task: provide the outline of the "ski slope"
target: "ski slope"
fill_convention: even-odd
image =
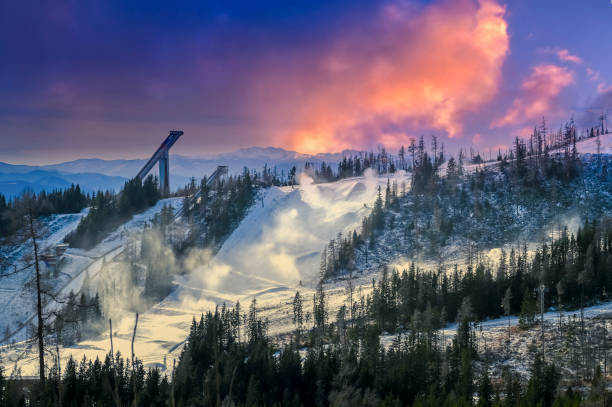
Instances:
[[[376,198],[378,186],[385,187],[388,177],[379,177],[369,174],[364,177],[347,179],[332,183],[315,184],[304,175],[298,187],[267,188],[241,223],[228,238],[214,257],[207,251],[193,250],[185,263],[190,272],[186,275],[177,277],[175,290],[164,300],[139,316],[135,353],[147,366],[171,367],[173,359],[179,354],[190,327],[192,319],[224,303],[232,305],[239,300],[245,310],[254,297],[265,316],[278,320],[279,324],[272,323],[271,332],[292,330],[285,319],[288,308],[283,306],[301,285],[305,291],[311,290],[319,279],[320,254],[324,246],[340,232],[348,233],[360,226],[363,217],[368,215]],[[110,349],[109,330],[94,340],[85,341],[73,347],[62,349],[62,358],[103,357]],[[113,348],[126,356],[131,354],[131,341],[135,315],[127,315],[120,321],[113,321]],[[26,357],[18,363],[24,372],[36,372],[36,360]],[[391,176],[391,181],[409,184],[409,177],[403,172]]]
[[[127,230],[133,231],[142,229],[164,205],[172,205],[176,210],[182,203],[182,198],[171,198],[161,200],[154,206],[137,215],[113,232],[99,244],[90,250],[68,248],[64,255],[59,276],[51,281],[54,295],[59,298],[64,298],[71,292],[79,292],[86,277],[93,278],[100,270],[103,264],[111,261],[121,254],[128,237]],[[34,321],[35,297],[30,282],[34,272],[33,267],[29,267],[22,272],[3,278],[0,290],[0,325],[2,337],[7,343],[26,340],[29,336],[29,325]],[[82,217],[86,215],[88,210],[86,209],[77,214],[55,215],[43,220],[44,227],[47,231],[46,235],[39,243],[41,251],[62,242],[68,233],[76,229]],[[26,244],[21,246],[11,254],[18,268],[25,266],[20,257],[28,252],[30,246]],[[52,311],[53,303],[45,307],[45,313]]]

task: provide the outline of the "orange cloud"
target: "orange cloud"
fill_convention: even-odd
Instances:
[[[579,57],[575,55],[570,54],[568,50],[566,49],[561,49],[556,52],[556,53],[560,60],[565,61],[576,63],[581,63],[583,62],[582,58]]]
[[[418,10],[404,2],[388,3],[372,21],[363,22],[354,30],[349,30],[320,53],[296,68],[290,65],[279,72],[278,68],[257,81],[259,95],[264,91],[267,100],[273,104],[274,116],[267,118],[285,127],[273,130],[277,142],[303,152],[314,152],[352,147],[365,147],[381,141],[391,145],[408,142],[407,132],[416,129],[438,129],[453,137],[461,134],[463,114],[476,110],[495,96],[501,77],[501,68],[509,49],[505,8],[493,0],[467,0],[449,1]]]
[[[566,68],[553,65],[538,65],[533,68],[530,76],[523,81],[521,88],[521,94],[515,99],[505,115],[493,121],[490,127],[501,127],[507,125],[512,125],[521,124],[544,115],[554,113],[551,108],[555,99],[563,89],[574,82],[573,72]]]

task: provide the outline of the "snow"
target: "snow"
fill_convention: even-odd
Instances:
[[[172,366],[172,360],[179,354],[193,319],[223,303],[232,305],[239,300],[245,310],[252,299],[256,297],[261,315],[271,320],[270,334],[286,333],[292,329],[286,305],[299,288],[305,292],[312,291],[319,278],[320,253],[325,245],[340,232],[348,233],[360,226],[363,217],[369,213],[376,198],[378,186],[385,187],[388,176],[376,177],[370,173],[363,177],[351,178],[332,183],[315,184],[305,176],[297,187],[273,187],[266,190],[241,223],[228,238],[214,257],[207,251],[195,250],[190,254],[186,263],[191,272],[184,276],[177,276],[175,290],[164,300],[139,316],[135,353],[146,365]],[[109,351],[108,331],[98,338],[85,341],[73,347],[62,349],[62,359],[71,354],[79,360],[84,355],[89,358],[102,357]],[[113,321],[113,349],[130,356],[134,316],[126,316],[120,321]],[[127,225],[93,250],[103,251],[120,242],[121,231],[129,230],[133,225]],[[36,372],[36,361],[29,357],[19,362],[23,372]],[[390,176],[392,182],[408,182],[408,176],[402,172]]]
[[[578,152],[582,154],[597,154],[597,137],[590,138],[581,140],[576,143]],[[601,154],[612,154],[612,133],[600,135],[599,139],[601,144],[600,151]]]
[[[33,276],[33,269],[29,268],[18,273],[2,278],[2,284],[0,288],[0,335],[4,336],[6,330],[12,331],[18,325],[29,319],[29,314],[33,307],[33,297],[26,287]],[[82,217],[89,211],[85,208],[82,212],[75,214],[52,215],[42,220],[44,236],[38,241],[41,252],[62,242],[65,236],[76,228]],[[15,265],[16,269],[22,269],[28,264],[23,261],[24,255],[28,254],[31,244],[23,244],[9,249],[5,255],[10,263]],[[77,267],[82,266],[83,262],[76,259]],[[9,267],[4,273],[9,273],[13,271]],[[65,279],[59,277],[58,283]]]
[[[235,231],[229,236],[215,256],[206,251],[196,250],[189,254],[187,263],[190,273],[176,277],[174,291],[165,299],[140,315],[134,353],[148,366],[172,367],[172,359],[178,358],[193,318],[224,303],[230,306],[239,301],[245,311],[253,297],[257,300],[259,315],[270,320],[270,334],[282,336],[292,331],[290,303],[296,290],[300,290],[305,299],[311,298],[318,275],[321,249],[340,232],[347,233],[359,227],[362,218],[368,214],[376,197],[377,186],[385,186],[388,177],[363,176],[325,184],[314,184],[304,177],[298,187],[268,188]],[[108,263],[122,252],[129,232],[143,226],[164,203],[160,202],[157,206],[138,216],[116,231],[97,247],[88,252],[70,250],[68,254],[76,264],[79,255],[95,260],[86,267],[94,274],[99,270],[104,253]],[[109,350],[108,330],[101,336],[61,350],[62,358],[103,357]],[[119,321],[113,320],[113,347],[126,356],[130,355],[134,316],[126,315]],[[334,318],[336,310],[346,301],[345,281],[336,281],[326,285],[330,319]],[[518,323],[517,317],[483,321],[483,330],[498,333]],[[375,269],[356,277],[356,296],[369,292]],[[605,303],[586,309],[585,314],[589,319],[612,311],[612,303]],[[578,142],[578,151],[584,154],[596,153],[596,139],[587,139]],[[34,355],[17,363],[23,372],[36,373],[36,361]],[[602,153],[612,154],[612,134],[600,136]],[[408,174],[398,173],[391,177],[399,183],[410,184]],[[78,290],[83,282],[75,278],[66,288]],[[547,312],[544,319],[551,321],[559,317],[556,312]],[[457,326],[451,325],[445,329],[449,338]],[[468,165],[465,170],[470,172],[484,165]],[[387,336],[381,340],[389,345],[396,336]],[[176,207],[180,204],[180,198],[171,204]]]
[[[58,277],[50,282],[56,297],[62,298],[68,295],[70,291],[79,292],[86,276],[93,277],[100,271],[102,264],[112,261],[122,252],[127,239],[127,230],[139,230],[159,212],[164,205],[172,205],[176,210],[182,202],[182,198],[168,198],[160,201],[152,207],[137,215],[113,232],[97,246],[90,250],[74,249],[70,248],[65,252],[61,269]],[[28,288],[28,283],[33,277],[33,270],[31,266],[23,272],[4,278],[0,290],[0,317],[2,333],[7,329],[10,334],[4,341],[22,341],[28,338],[28,327],[34,319],[34,296],[32,290]],[[88,210],[84,209],[80,214],[55,215],[43,220],[44,228],[50,232],[40,243],[41,251],[62,242],[65,236],[76,228],[82,217],[86,215]],[[28,245],[23,245],[12,253],[15,260],[19,259],[29,250]],[[52,311],[55,307],[51,304],[46,307],[45,312]]]

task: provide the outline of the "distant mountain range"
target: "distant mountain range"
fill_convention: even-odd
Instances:
[[[110,176],[97,173],[66,173],[57,171],[38,169],[34,167],[28,171],[22,168],[15,169],[22,172],[4,172],[9,170],[11,166],[4,163],[0,163],[0,193],[7,197],[14,197],[20,195],[26,190],[32,191],[37,193],[43,190],[49,191],[68,188],[72,184],[78,184],[86,192],[94,192],[98,190],[117,190],[121,188],[127,179],[117,176]]]
[[[0,193],[10,197],[18,195],[27,189],[37,192],[69,187],[72,183],[80,185],[83,190],[90,192],[101,190],[119,190],[125,181],[135,176],[148,159],[108,160],[93,158],[86,158],[55,164],[38,166],[14,165],[0,162]],[[170,160],[171,185],[173,189],[185,185],[192,176],[198,179],[213,172],[217,165],[227,165],[231,174],[241,173],[244,167],[260,170],[265,165],[276,168],[279,173],[286,173],[295,165],[300,171],[307,161],[319,165],[323,162],[335,164],[345,156],[357,154],[355,150],[347,150],[337,153],[325,153],[314,155],[302,154],[280,148],[269,147],[265,148],[251,147],[228,153],[193,157],[171,155]],[[157,175],[157,166],[151,171]]]

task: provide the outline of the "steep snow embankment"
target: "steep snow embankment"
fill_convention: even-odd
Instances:
[[[271,326],[271,332],[290,329],[285,318],[287,308],[278,306],[287,302],[302,282],[308,292],[318,279],[321,249],[340,232],[349,232],[360,226],[362,218],[368,214],[376,197],[378,185],[384,188],[388,178],[370,176],[314,185],[304,178],[298,187],[269,188],[254,205],[247,216],[225,242],[214,258],[202,251],[194,251],[187,262],[191,270],[190,275],[178,278],[176,289],[164,300],[140,316],[135,347],[136,356],[149,365],[171,366],[187,335],[192,319],[224,302],[231,305],[240,300],[244,310],[255,297],[259,306],[263,306],[262,315],[283,323]],[[109,351],[108,331],[98,339],[85,341],[74,347],[62,349],[62,357],[72,354],[77,360],[84,355],[91,358],[102,357]],[[128,317],[115,323],[113,341],[114,349],[130,355],[134,318]],[[26,371],[35,371],[35,360],[25,360],[19,365]],[[408,178],[404,173],[390,177],[399,183],[408,182]]]

